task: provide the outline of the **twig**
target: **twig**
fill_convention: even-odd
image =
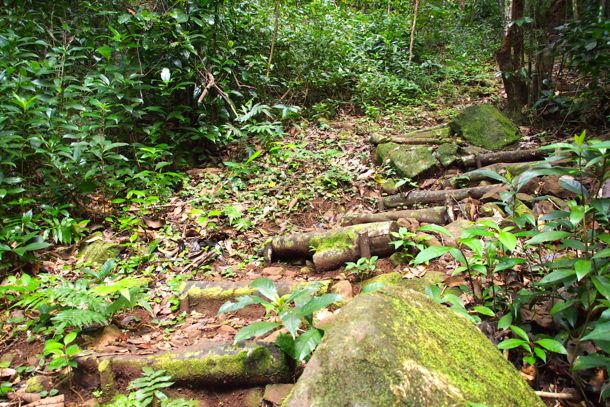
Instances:
[[[572,393],[565,392],[561,393],[556,393],[544,391],[535,391],[536,395],[542,398],[550,398],[562,400],[578,400],[579,398],[578,396]]]

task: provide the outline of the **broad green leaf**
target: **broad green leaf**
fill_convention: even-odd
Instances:
[[[592,266],[592,264],[590,260],[580,259],[575,262],[574,266],[578,282],[579,281],[583,279],[591,270]]]
[[[513,338],[505,340],[504,341],[498,344],[498,348],[503,350],[516,348],[521,346],[527,344],[527,342],[521,339]]]
[[[297,360],[302,361],[306,360],[309,355],[314,351],[320,342],[322,338],[322,332],[316,328],[312,328],[300,335],[295,341],[294,345],[294,349],[295,355]]]
[[[337,294],[325,294],[318,297],[313,298],[301,308],[301,313],[304,317],[312,314],[319,310],[327,307],[334,303],[342,300],[341,296]]]
[[[610,257],[610,248],[606,248],[596,253],[593,257],[593,259],[597,259],[606,258]]]
[[[265,278],[259,278],[250,283],[250,287],[254,288],[267,298],[272,301],[276,301],[279,297],[275,284],[272,280]]]
[[[588,192],[584,186],[578,181],[574,179],[567,176],[562,176],[559,180],[559,185],[565,189],[579,196],[581,195],[588,196]]]
[[[510,328],[514,333],[527,342],[529,342],[529,337],[527,333],[521,328],[517,326],[513,325],[511,325]]]
[[[432,232],[449,236],[452,236],[451,232],[447,229],[444,227],[434,224],[428,224],[418,228],[418,231],[427,232]]]
[[[473,309],[478,313],[484,315],[493,317],[495,314],[491,309],[485,306],[474,306]]]
[[[547,357],[546,352],[542,349],[537,347],[533,349],[535,354],[544,362],[546,363]]]
[[[513,234],[509,232],[505,231],[500,231],[498,234],[498,238],[503,245],[511,252],[515,250],[517,243],[517,237]]]
[[[567,355],[567,351],[563,345],[558,341],[553,339],[547,338],[546,339],[542,339],[535,341],[535,343],[547,350],[556,353]]]
[[[550,315],[554,315],[563,311],[571,307],[577,303],[578,303],[578,300],[576,300],[572,299],[572,300],[565,301],[561,301],[554,304],[550,311]]]
[[[532,245],[564,239],[570,235],[570,233],[562,231],[546,231],[548,232],[543,232],[536,235],[524,243]]]
[[[608,300],[610,300],[610,279],[606,277],[602,276],[593,276],[592,281],[594,285],[598,292]]]
[[[268,303],[259,297],[257,296],[241,296],[236,299],[236,302],[228,301],[223,304],[218,310],[218,314],[232,312],[239,310],[249,305],[259,304],[263,304]]]
[[[431,246],[418,253],[418,254],[414,260],[414,265],[425,263],[431,260],[439,257],[450,251],[453,248],[442,246]]]
[[[499,330],[502,330],[507,328],[512,324],[513,318],[511,313],[510,312],[502,316],[498,321],[497,326]]]
[[[602,367],[606,369],[610,369],[610,358],[605,356],[596,354],[585,356],[578,356],[574,363],[573,368],[575,370],[582,370],[594,368]]]
[[[503,176],[493,171],[489,170],[480,169],[478,170],[472,171],[471,174],[475,175],[479,175],[486,178],[492,179],[504,184],[509,184],[510,182]]]
[[[598,322],[590,333],[581,338],[581,340],[593,340],[608,341],[610,337],[610,321],[606,322]]]
[[[298,329],[300,327],[302,320],[301,314],[296,310],[293,309],[280,313],[279,317],[283,324],[285,328],[286,328],[293,338],[296,338]]]
[[[253,323],[239,330],[236,335],[234,341],[235,343],[255,337],[261,336],[279,327],[280,324],[272,322],[264,321]]]
[[[577,272],[573,269],[561,269],[548,274],[544,278],[540,280],[539,284],[541,285],[554,283],[565,279],[567,278],[574,277]]]

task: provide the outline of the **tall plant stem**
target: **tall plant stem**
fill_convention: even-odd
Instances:
[[[270,52],[268,60],[268,65],[266,75],[267,78],[269,78],[272,65],[273,56],[276,43],[279,26],[280,16],[281,12],[280,3],[281,0],[275,0],[274,19],[274,28],[273,32],[271,45]]]
[[[415,34],[417,18],[419,5],[419,0],[415,0],[413,15],[413,20],[411,28],[410,36],[409,53],[409,64],[411,64],[413,57],[413,49]]]

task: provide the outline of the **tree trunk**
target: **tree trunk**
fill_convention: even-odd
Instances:
[[[409,55],[409,64],[411,64],[413,57],[413,49],[415,34],[417,17],[418,13],[419,4],[419,0],[415,0],[413,15],[413,19],[410,36]]]
[[[506,0],[505,7],[506,16],[505,21],[504,34],[500,49],[496,52],[496,59],[502,74],[503,82],[507,96],[507,109],[510,114],[518,118],[522,117],[522,111],[528,102],[528,87],[522,71],[523,66],[524,41],[523,28],[514,22],[524,17],[524,0]]]

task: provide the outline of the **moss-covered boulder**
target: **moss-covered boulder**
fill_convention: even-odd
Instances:
[[[90,236],[82,245],[78,253],[78,257],[85,262],[95,264],[103,264],[109,259],[118,257],[122,249],[121,245],[115,242],[107,241],[103,234],[100,231]]]
[[[211,342],[203,342],[191,348],[179,349],[162,353],[144,356],[138,355],[120,355],[103,360],[99,365],[101,384],[102,388],[109,387],[106,382],[128,377],[137,376],[143,367],[150,367],[157,370],[162,369],[172,376],[172,381],[194,385],[218,386],[223,385],[235,386],[262,385],[273,383],[284,383],[290,381],[292,373],[289,358],[274,344],[253,341],[239,344]],[[110,376],[107,371],[113,372]]]
[[[498,407],[505,406],[545,406],[498,350],[471,322],[415,291],[395,286],[358,296],[344,308],[327,332],[289,397],[282,405],[291,407],[310,406],[465,406],[470,402]]]
[[[490,150],[498,150],[516,142],[520,139],[520,135],[518,127],[508,118],[492,105],[479,105],[471,106],[463,110],[450,124],[451,129],[465,140],[474,145]]]
[[[401,176],[409,178],[414,178],[436,167],[439,163],[434,156],[434,148],[427,145],[404,145],[393,143],[384,143],[377,146],[376,157],[378,162],[388,164],[394,168]]]

